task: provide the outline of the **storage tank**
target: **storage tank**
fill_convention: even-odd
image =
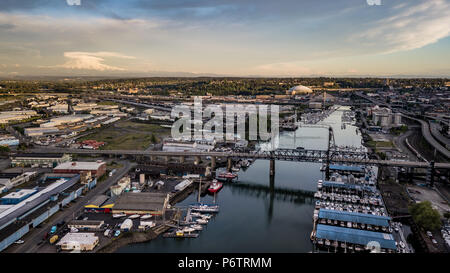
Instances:
[[[144,185],[145,181],[145,175],[146,174],[142,173],[140,175],[140,181],[139,179],[140,185]]]
[[[130,183],[130,181],[131,181],[129,177],[123,177],[118,183],[118,184],[122,189],[122,190],[128,187]]]
[[[131,219],[127,219],[121,224],[120,228],[121,230],[128,231],[132,228],[133,224],[132,220]]]
[[[119,185],[114,185],[110,187],[110,189],[112,197],[115,196],[119,196],[122,192],[123,190],[121,186]]]

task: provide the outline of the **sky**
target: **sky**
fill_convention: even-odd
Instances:
[[[1,0],[0,11],[0,77],[27,75],[97,76],[106,75],[172,76],[206,75],[284,77],[319,76],[370,76],[387,77],[401,76],[450,77],[450,0],[172,0]]]

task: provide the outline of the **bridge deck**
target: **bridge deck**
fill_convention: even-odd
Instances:
[[[288,161],[324,163],[327,159],[327,150],[312,150],[280,149],[272,151],[257,151],[245,153],[207,152],[178,152],[158,151],[136,150],[98,150],[76,149],[47,148],[45,149],[32,149],[27,151],[31,153],[57,153],[107,155],[128,155],[147,156],[192,157],[196,156],[203,157],[209,156],[213,157],[230,158],[245,158]],[[408,167],[427,168],[431,165],[425,162],[411,161],[403,161],[381,160],[361,158],[356,157],[365,154],[358,152],[330,152],[330,162],[337,163],[343,163],[361,165],[374,165],[400,167]],[[450,163],[435,163],[435,168],[440,169],[450,169]]]

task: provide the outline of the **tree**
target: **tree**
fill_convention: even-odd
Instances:
[[[157,140],[154,134],[152,133],[151,137],[151,141],[153,144],[157,143]]]
[[[10,152],[10,148],[8,146],[0,145],[0,154],[6,154]]]
[[[431,202],[427,201],[422,201],[424,202],[417,203],[410,206],[409,209],[415,223],[426,230],[436,230],[440,228],[441,224],[440,215],[438,211],[432,208]]]

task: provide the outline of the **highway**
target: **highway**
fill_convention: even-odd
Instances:
[[[428,143],[432,146],[439,152],[443,155],[448,159],[450,159],[450,151],[443,146],[432,136],[428,122],[427,122],[423,120],[414,118],[410,116],[409,115],[406,111],[402,110],[397,110],[401,113],[403,117],[411,119],[417,121],[421,124],[422,134]],[[392,109],[391,105],[386,103],[384,103],[369,97],[361,93],[354,93],[357,95],[373,103],[381,106],[385,106],[391,109]]]
[[[58,212],[50,218],[52,220],[41,223],[41,228],[30,229],[32,230],[21,239],[26,242],[20,245],[13,245],[6,250],[6,252],[25,253],[37,253],[40,247],[38,244],[43,238],[45,234],[50,230],[52,226],[59,222],[71,219],[75,213],[83,209],[87,202],[97,195],[102,194],[108,190],[110,186],[111,186],[118,182],[135,164],[128,161],[121,161],[121,163],[125,165],[115,173],[112,177],[108,177],[105,181],[98,183],[96,187],[87,192],[85,196],[77,198],[75,203],[71,203],[71,206],[63,210]]]
[[[432,136],[428,122],[424,121],[425,120],[418,119],[402,114],[403,117],[419,122],[421,125],[422,130],[422,134],[429,144],[433,146],[436,149],[448,159],[450,159],[450,151],[448,150],[443,146]]]
[[[450,149],[450,139],[442,135],[440,131],[440,127],[437,123],[429,121],[429,125],[432,136],[436,138],[445,148]]]

